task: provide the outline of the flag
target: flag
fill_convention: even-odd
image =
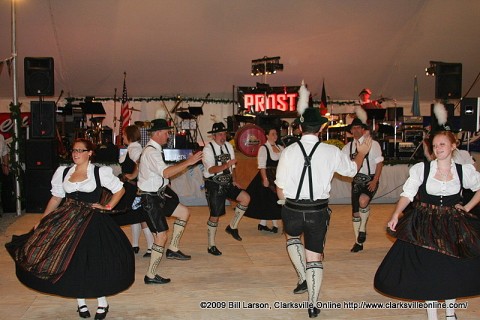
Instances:
[[[420,111],[419,96],[418,87],[417,78],[415,75],[414,82],[414,92],[412,106],[412,115],[415,116],[420,116]]]
[[[126,82],[126,73],[124,73],[124,77],[123,90],[122,96],[121,115],[121,126],[122,126],[120,131],[122,132],[123,128],[124,128],[130,125],[131,115],[131,111],[129,108],[127,91]]]
[[[327,98],[326,94],[324,81],[323,81],[321,97],[320,108],[321,115],[325,115],[326,114],[328,110],[327,105]]]

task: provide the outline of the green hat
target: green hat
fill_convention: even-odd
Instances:
[[[172,129],[173,127],[169,125],[167,121],[164,119],[155,119],[151,121],[152,126],[148,129],[147,130],[147,131],[152,132],[161,130],[165,130]]]
[[[309,107],[310,108],[306,108],[302,115],[300,117],[296,118],[294,122],[301,125],[307,125],[312,126],[321,125],[328,122],[328,119],[322,116],[319,108],[315,108]]]

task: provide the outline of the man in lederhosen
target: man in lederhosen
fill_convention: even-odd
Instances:
[[[212,141],[205,145],[203,152],[203,159],[206,196],[210,212],[210,216],[207,222],[208,232],[208,253],[218,256],[222,254],[216,246],[215,239],[219,217],[225,214],[225,202],[227,198],[237,201],[237,205],[234,210],[234,216],[227,227],[225,231],[238,241],[242,240],[238,231],[238,226],[239,222],[246,210],[250,201],[250,196],[236,183],[235,167],[236,161],[234,151],[232,146],[226,139],[226,133],[227,129],[223,123],[219,122],[213,124],[212,130],[206,133],[212,134]]]
[[[377,141],[372,141],[372,145],[370,150],[363,162],[362,166],[359,171],[352,180],[351,200],[352,204],[352,220],[355,237],[355,243],[350,252],[358,252],[363,250],[363,244],[366,240],[366,226],[370,212],[370,202],[374,196],[379,186],[379,181],[383,166],[383,160],[382,151],[380,145]],[[341,152],[346,154],[353,160],[357,154],[356,145],[357,142],[362,143],[366,132],[369,127],[359,119],[361,118],[355,118],[349,126],[351,134],[353,135],[353,140],[345,145]]]
[[[156,273],[157,268],[164,253],[165,245],[167,238],[168,225],[166,217],[172,216],[176,218],[173,228],[172,237],[169,247],[166,251],[167,259],[190,260],[191,256],[184,254],[177,248],[189,217],[189,213],[188,208],[179,203],[179,199],[177,195],[169,186],[169,178],[179,173],[188,167],[201,160],[202,152],[196,153],[183,162],[173,165],[167,165],[164,160],[162,146],[168,142],[169,133],[172,128],[165,119],[156,119],[152,121],[152,127],[147,131],[151,132],[151,138],[143,150],[140,158],[138,180],[137,184],[142,200],[142,206],[147,216],[147,224],[153,234],[154,238],[150,260],[147,272],[144,278],[145,284],[162,284],[170,282],[170,279],[164,278]]]
[[[357,145],[358,154],[353,161],[338,148],[330,144],[320,143],[319,134],[328,120],[322,117],[318,108],[311,108],[300,107],[302,99],[300,96],[298,109],[301,116],[296,121],[300,124],[302,135],[300,141],[291,145],[284,150],[280,158],[276,176],[277,194],[284,203],[282,210],[282,217],[287,238],[287,251],[297,273],[299,281],[293,293],[302,293],[308,291],[308,313],[310,318],[317,317],[320,311],[317,307],[317,303],[323,276],[323,256],[326,233],[328,228],[331,211],[328,206],[328,201],[332,178],[334,173],[352,177],[356,174],[371,145],[371,138],[366,138],[362,145]],[[310,95],[302,83],[299,95]],[[303,233],[304,245],[300,238]],[[305,110],[302,114],[301,109]]]

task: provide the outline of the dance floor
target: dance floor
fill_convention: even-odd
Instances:
[[[233,209],[228,207],[227,215],[221,218],[217,235],[217,247],[223,252],[223,256],[213,256],[207,253],[207,207],[191,207],[191,217],[180,245],[182,251],[193,256],[191,261],[182,261],[162,259],[158,270],[161,275],[172,279],[171,283],[163,285],[144,285],[143,280],[149,259],[142,257],[146,246],[142,233],[140,240],[140,253],[136,255],[136,269],[135,282],[130,289],[117,295],[108,297],[110,308],[107,319],[295,319],[308,318],[307,310],[298,308],[287,308],[295,302],[300,303],[307,300],[307,294],[295,295],[292,291],[296,285],[297,278],[286,252],[284,235],[257,231],[257,220],[243,218],[239,226],[240,235],[244,238],[241,242],[235,240],[224,231],[233,214]],[[324,267],[324,278],[319,299],[325,304],[318,319],[426,319],[425,309],[399,308],[386,308],[398,300],[383,296],[373,289],[373,279],[376,269],[393,242],[385,233],[385,225],[393,209],[394,204],[374,204],[368,226],[367,240],[363,251],[351,254],[350,250],[354,242],[351,221],[350,205],[332,205],[332,218],[326,245]],[[2,248],[0,255],[0,319],[79,319],[75,300],[41,294],[25,287],[15,278],[14,265],[3,246],[13,235],[27,232],[40,218],[40,214],[25,214],[17,219],[1,236]],[[457,301],[467,305],[465,309],[456,309],[457,319],[480,319],[480,297],[461,299]],[[96,309],[96,299],[88,299],[87,303],[93,316]],[[445,319],[444,310],[438,310],[439,319]],[[130,227],[124,227],[127,237],[131,236]],[[367,303],[377,303],[376,308],[368,307]],[[379,308],[379,303],[384,303],[384,308]]]

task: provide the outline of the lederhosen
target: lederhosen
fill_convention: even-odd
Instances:
[[[305,248],[311,251],[323,254],[326,236],[330,219],[330,215],[331,211],[328,206],[328,199],[313,200],[313,185],[311,167],[311,159],[320,142],[316,143],[308,156],[301,142],[297,142],[304,156],[304,166],[298,187],[295,199],[286,198],[285,203],[282,209],[282,218],[285,227],[285,231],[289,236],[298,237],[303,233],[304,234]],[[302,189],[304,179],[308,169],[308,180],[310,195],[310,199],[299,199],[300,193]]]
[[[162,177],[162,185],[156,192],[151,192],[140,190],[138,191],[141,196],[141,202],[143,210],[147,217],[146,221],[149,228],[152,232],[157,233],[165,231],[169,229],[166,217],[171,216],[180,202],[178,196],[168,185],[164,184],[165,181]],[[149,147],[155,148],[151,145],[147,145],[144,150]],[[161,152],[163,159],[163,152]]]
[[[359,201],[360,195],[364,194],[370,197],[370,202],[378,190],[378,183],[373,191],[368,190],[368,183],[373,179],[375,175],[371,174],[369,158],[368,152],[365,157],[366,163],[367,161],[367,166],[368,174],[364,174],[359,172],[355,175],[352,181],[351,197],[352,205],[352,213],[358,213],[360,208]],[[353,148],[354,140],[350,144],[350,159],[354,160],[357,154],[357,150],[353,154]]]
[[[217,173],[212,177],[205,179],[205,192],[208,205],[210,209],[210,215],[214,217],[225,215],[225,201],[227,198],[236,199],[242,190],[233,185],[233,180],[231,172],[229,168],[227,168],[221,173]],[[220,146],[220,155],[216,154],[213,144],[210,141],[210,145],[213,152],[216,166],[221,165],[231,160],[231,156],[226,145],[224,145],[227,153],[223,153],[223,146]]]

